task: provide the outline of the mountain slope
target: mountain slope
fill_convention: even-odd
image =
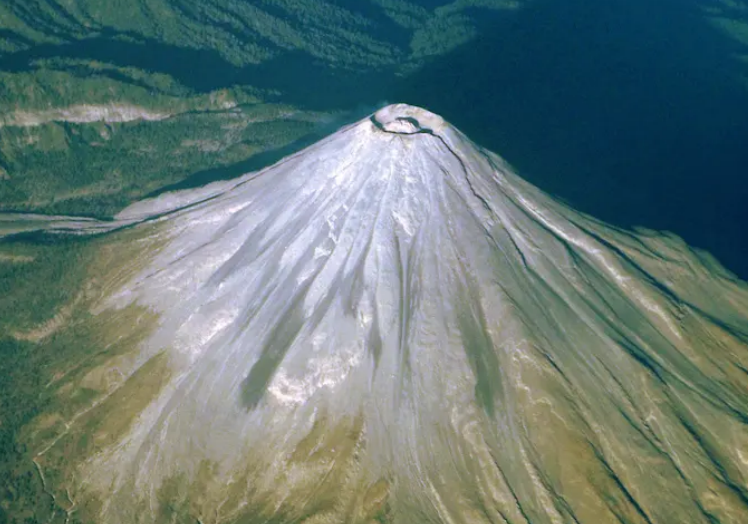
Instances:
[[[393,105],[260,172],[188,192],[172,193],[128,207],[110,223],[40,220],[17,229],[89,232],[125,228],[97,241],[109,257],[88,269],[91,283],[58,323],[57,344],[65,344],[66,329],[84,330],[92,348],[51,380],[54,399],[23,433],[55,510],[48,514],[52,522],[428,522],[463,523],[745,522],[748,508],[748,289],[709,257],[664,234],[619,231],[569,209],[518,178],[499,157],[480,148],[438,116],[413,106]]]

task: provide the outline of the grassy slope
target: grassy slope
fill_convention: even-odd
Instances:
[[[109,384],[92,382],[86,387],[65,387],[66,384],[77,383],[101,362],[137,347],[137,338],[145,335],[151,314],[134,309],[120,312],[116,321],[107,314],[92,315],[91,309],[107,289],[134,270],[131,264],[121,267],[123,249],[137,260],[147,244],[130,242],[128,231],[112,237],[88,238],[38,237],[3,241],[0,247],[0,522],[47,522],[54,510],[60,516],[69,503],[65,501],[65,492],[47,492],[33,459],[54,438],[66,432],[63,423],[106,393]],[[63,452],[78,455],[91,452],[94,443],[78,436],[72,439],[77,448],[63,447]],[[45,479],[51,486],[61,466],[42,463],[40,455],[37,462],[44,465]],[[142,328],[120,339],[116,333],[124,318],[125,325],[138,325]],[[117,410],[117,423],[107,425],[124,432],[122,410]]]
[[[0,521],[23,522],[28,518],[47,515],[52,500],[44,494],[40,479],[30,459],[29,451],[19,438],[21,428],[42,410],[52,400],[45,385],[51,378],[54,365],[69,356],[69,352],[58,346],[43,344],[31,337],[15,337],[20,332],[53,321],[56,315],[80,289],[87,268],[91,261],[88,250],[78,241],[35,244],[20,242],[0,244],[0,251],[5,257],[0,260],[0,470],[3,480],[0,489]]]

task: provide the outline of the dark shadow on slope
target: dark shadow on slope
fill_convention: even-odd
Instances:
[[[213,182],[233,179],[248,173],[260,170],[277,162],[282,159],[299,151],[318,141],[321,137],[315,133],[304,137],[286,146],[256,154],[246,160],[228,166],[204,170],[193,174],[181,181],[161,188],[143,197],[144,198],[152,198],[167,192],[197,188]]]
[[[195,173],[183,180],[159,189],[142,198],[152,198],[169,191],[175,191],[200,187],[215,181],[229,180],[267,167],[316,143],[346,125],[364,118],[377,109],[373,106],[360,106],[355,109],[337,116],[326,122],[320,124],[314,130],[291,143],[278,148],[258,153],[243,161],[227,166],[209,169]]]
[[[409,44],[411,35],[411,31],[399,25],[392,19],[388,16],[382,6],[372,0],[368,0],[352,2],[349,0],[328,0],[328,2],[357,15],[361,16],[367,20],[373,26],[369,28],[373,37],[406,49]]]
[[[14,45],[21,47],[27,47],[33,45],[33,43],[27,39],[11,31],[3,29],[0,29],[0,40],[8,43]],[[0,523],[2,522],[0,519]]]
[[[147,71],[167,74],[189,89],[202,93],[236,85],[247,85],[257,88],[278,91],[280,101],[309,108],[346,109],[358,106],[364,101],[378,98],[394,80],[394,69],[358,71],[330,67],[305,53],[297,51],[286,52],[261,64],[239,67],[229,62],[215,51],[183,48],[149,40],[137,42],[123,40],[117,34],[106,34],[61,45],[53,44],[39,45],[27,50],[10,54],[0,55],[0,71],[25,72],[37,70],[36,60],[57,58],[110,63],[122,67],[132,67]],[[111,72],[101,72],[102,76],[112,76]]]
[[[276,59],[271,60],[251,69],[244,70],[239,77],[239,83],[267,89],[276,89],[281,92],[280,101],[304,108],[318,110],[348,110],[366,104],[372,104],[382,100],[382,96],[393,90],[396,81],[395,68],[372,69],[364,71],[354,71],[329,67],[311,58],[308,54],[300,52],[289,52]]]
[[[626,227],[637,225],[674,231],[693,245],[707,249],[729,268],[748,280],[748,93],[739,80],[746,68],[734,58],[740,44],[709,26],[694,1],[592,0],[537,0],[515,13],[483,18],[482,38],[434,62],[403,82],[388,98],[423,106],[442,115],[475,140],[505,157],[531,182],[598,218]]]
[[[94,61],[114,64],[121,67],[133,67],[149,71],[169,74],[186,86],[198,91],[208,91],[226,85],[222,80],[233,75],[239,69],[227,62],[215,52],[182,48],[153,41],[134,42],[117,39],[115,34],[104,34],[99,36],[79,40],[65,44],[44,44],[35,46],[27,50],[0,56],[0,70],[12,72],[24,72],[37,70],[36,61],[43,59],[57,58]]]

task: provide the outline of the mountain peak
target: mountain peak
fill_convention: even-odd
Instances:
[[[154,522],[153,507],[160,507],[168,521],[217,522],[483,523],[746,522],[748,395],[748,289],[672,236],[623,232],[570,209],[519,178],[498,156],[479,147],[440,117],[416,106],[392,105],[261,172],[194,191],[166,195],[123,211],[119,224],[150,223],[127,233],[159,248],[122,264],[139,268],[133,277],[111,284],[102,310],[116,316],[131,306],[158,315],[158,325],[125,354],[99,357],[89,375],[119,378],[85,397],[93,402],[66,423],[65,436],[39,446],[39,468],[74,463],[76,467],[51,475],[58,498],[101,509],[93,522]],[[71,375],[58,383],[61,401],[95,382]],[[89,419],[99,422],[100,448],[85,447],[83,428]],[[164,383],[149,391],[139,383],[152,374],[155,365]],[[133,411],[129,427],[120,423],[120,400]],[[127,403],[132,391],[139,391],[139,404]],[[183,506],[179,520],[166,510]],[[123,322],[122,331],[142,329]]]
[[[419,107],[406,104],[393,104],[385,107],[376,112],[370,119],[377,127],[383,131],[396,134],[438,133],[445,124],[445,121],[439,116],[425,109]]]

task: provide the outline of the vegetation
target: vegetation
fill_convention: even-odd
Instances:
[[[0,152],[6,172],[6,179],[0,183],[0,209],[98,216],[111,216],[129,203],[163,187],[185,179],[196,173],[244,162],[259,153],[284,147],[313,131],[320,121],[319,116],[309,112],[299,112],[282,105],[255,105],[216,111],[186,112],[161,121],[112,123],[101,122],[83,123],[52,122],[30,127],[17,126],[0,128]]]
[[[11,0],[0,5],[0,211],[14,210],[109,217],[136,199],[195,176],[205,180],[204,172],[229,168],[233,176],[239,169],[259,154],[285,148],[313,132],[316,126],[340,109],[351,110],[357,103],[377,103],[381,88],[398,75],[418,67],[426,59],[447,52],[474,37],[480,10],[514,8],[517,4],[506,0],[457,0],[450,2],[378,0],[353,4],[336,0],[263,0],[259,2],[144,0],[111,3],[89,0],[71,3],[59,0]],[[340,105],[353,97],[357,100],[349,108]]]
[[[748,61],[748,4],[743,0],[718,0],[708,4],[705,8],[706,13],[713,25],[723,31],[726,35],[735,40],[738,45],[738,53],[740,58],[745,61]],[[748,75],[745,75],[745,82],[748,86]]]
[[[105,334],[114,334],[123,321],[141,324],[146,332],[151,313],[136,310],[119,312],[121,316],[116,323],[108,313],[94,315],[90,312],[105,290],[115,285],[137,268],[121,266],[121,252],[148,249],[148,244],[132,245],[130,231],[111,236],[92,238],[36,235],[0,242],[0,522],[19,523],[47,522],[55,511],[59,516],[70,504],[66,491],[51,491],[61,483],[53,481],[67,476],[72,465],[65,458],[86,456],[98,444],[92,435],[72,433],[57,455],[43,458],[49,463],[43,463],[39,454],[51,441],[67,433],[65,422],[107,392],[111,385],[105,378],[98,381],[92,379],[91,370],[121,353],[137,347],[137,339],[145,333],[130,334],[113,344]],[[95,428],[105,430],[101,435],[126,429],[127,420],[118,409],[115,420],[108,422],[94,416],[85,422],[85,431]],[[145,377],[146,381],[161,377],[160,372]],[[157,357],[145,370],[152,369],[160,362]],[[128,402],[137,401],[137,396],[130,395]]]
[[[53,319],[55,315],[68,301],[68,297],[78,293],[90,260],[89,250],[80,242],[74,239],[53,241],[47,239],[37,243],[21,241],[0,244],[0,252],[7,256],[0,259],[0,471],[3,480],[0,486],[0,521],[29,523],[36,522],[34,514],[48,513],[51,501],[46,495],[25,443],[19,439],[21,429],[52,401],[49,389],[45,387],[54,372],[54,366],[69,355],[65,348],[41,344],[32,336],[21,336],[22,332],[30,335],[32,327]],[[6,255],[13,252],[13,259]]]

